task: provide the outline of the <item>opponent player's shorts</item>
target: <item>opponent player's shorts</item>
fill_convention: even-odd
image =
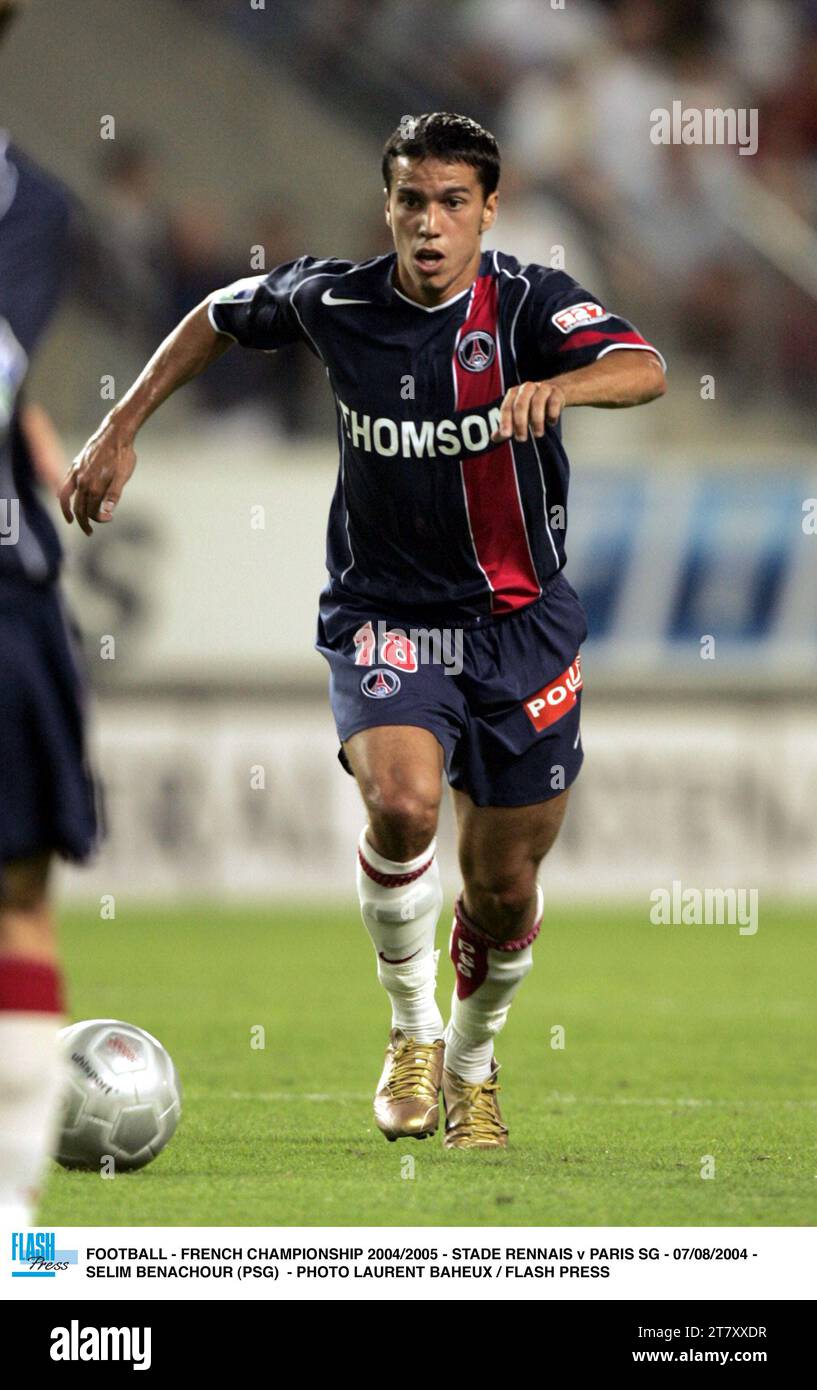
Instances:
[[[76,638],[67,620],[56,583],[38,586],[21,577],[0,576],[0,873],[4,862],[27,858],[44,851],[55,851],[72,860],[84,860],[95,846],[98,829],[94,783],[86,761],[84,725],[85,694],[79,671]]]
[[[586,617],[579,599],[561,572],[550,580],[539,599],[512,614],[471,620],[458,627],[430,628],[383,611],[370,611],[363,600],[348,603],[322,597],[316,646],[330,664],[330,699],[341,744],[363,729],[384,725],[411,725],[429,730],[443,747],[448,782],[481,806],[523,806],[556,797],[576,779],[583,759],[580,732],[582,679],[579,649],[587,634]],[[340,762],[350,771],[342,748]]]

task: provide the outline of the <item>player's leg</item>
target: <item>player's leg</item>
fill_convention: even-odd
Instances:
[[[52,1144],[60,1077],[56,1035],[62,1020],[62,990],[53,917],[47,894],[50,856],[43,854],[0,865],[0,1220],[21,1227],[31,1223],[37,1191]]]
[[[443,894],[436,854],[436,826],[442,790],[443,749],[429,730],[412,726],[383,725],[354,734],[342,747],[366,806],[368,821],[358,841],[357,882],[362,917],[376,952],[378,978],[390,998],[392,1027],[383,1071],[375,1098],[375,1118],[389,1139],[404,1135],[423,1137],[436,1131],[443,1056],[443,1022],[435,997],[437,958],[435,935]]]
[[[344,605],[331,598],[322,603],[316,645],[330,666],[330,698],[341,747],[340,762],[356,778],[369,818],[359,838],[356,865],[361,914],[375,951],[378,977],[391,1002],[392,1025],[384,1065],[375,1096],[375,1120],[390,1140],[404,1134],[423,1138],[437,1129],[443,1054],[443,1023],[435,998],[437,958],[435,932],[443,898],[436,852],[436,830],[444,767],[447,771],[463,727],[465,699],[441,662],[420,660],[411,635],[390,614],[363,613],[358,605]]]
[[[441,1038],[444,1025],[434,998],[436,969],[435,932],[443,897],[436,851],[436,827],[442,791],[443,750],[435,737],[426,729],[410,726],[378,726],[356,733],[343,747],[366,807],[368,822],[358,839],[357,882],[362,917],[376,952],[379,979],[390,997],[393,1027],[425,1044]]]
[[[57,853],[81,863],[92,852],[97,835],[93,786],[88,772],[84,740],[84,701],[74,646],[55,585],[40,586],[2,576],[0,580],[0,651],[3,655],[0,688],[0,1205],[19,1222],[30,1221],[34,1190],[40,1181],[56,1115],[59,1081],[56,1037],[62,1018],[62,987],[48,884],[51,859]]]
[[[479,807],[462,791],[454,791],[459,854],[464,886],[456,905],[450,952],[457,973],[450,1020],[445,1033],[446,1147],[503,1147],[507,1133],[498,1108],[494,1040],[505,1024],[514,995],[533,966],[533,944],[541,926],[543,898],[537,879],[538,866],[555,841],[565,813],[569,792],[535,805],[516,807]]]
[[[507,1134],[496,1103],[496,1063],[492,1043],[506,1021],[513,997],[532,967],[532,945],[540,927],[543,902],[537,883],[537,868],[557,837],[566,810],[568,793],[584,761],[580,733],[582,678],[579,649],[588,632],[584,609],[561,573],[548,583],[540,599],[495,623],[470,631],[464,646],[461,685],[468,705],[463,717],[464,730],[449,763],[449,781],[453,789],[464,889],[457,905],[450,944],[457,979],[447,1031],[444,1079],[447,1147],[504,1147]]]
[[[453,796],[458,832],[458,854],[464,884],[461,905],[465,916],[479,923],[481,930],[501,944],[508,944],[528,934],[541,916],[541,903],[537,913],[539,866],[555,842],[565,816],[569,794],[567,790],[543,802],[517,807],[478,807],[465,792],[454,790]]]

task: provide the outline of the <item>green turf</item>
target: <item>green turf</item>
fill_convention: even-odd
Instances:
[[[73,1019],[108,1015],[136,1023],[157,1034],[174,1056],[184,1085],[184,1118],[169,1148],[148,1168],[111,1179],[53,1168],[39,1215],[46,1225],[636,1225],[809,1225],[817,1220],[817,1017],[814,912],[761,906],[760,930],[751,938],[728,926],[652,926],[645,910],[551,910],[535,950],[535,968],[518,995],[500,1043],[502,1106],[513,1146],[503,1153],[447,1153],[436,1139],[388,1144],[374,1127],[369,1098],[379,1073],[389,1021],[385,998],[375,980],[372,948],[353,910],[253,909],[120,910],[114,923],[76,912],[66,914],[63,933]],[[453,973],[443,951],[439,999],[449,999]],[[250,1048],[251,1029],[261,1023],[267,1032],[264,1051]],[[550,1047],[554,1024],[567,1030],[564,1050]],[[715,1178],[701,1178],[702,1158],[714,1157]],[[406,1155],[414,1160],[414,1177],[404,1177]]]

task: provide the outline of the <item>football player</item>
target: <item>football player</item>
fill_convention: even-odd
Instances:
[[[56,532],[37,495],[37,481],[52,480],[61,445],[44,411],[24,397],[30,358],[59,298],[67,252],[71,200],[63,188],[11,143],[0,130],[0,1220],[22,1227],[30,1223],[42,1170],[50,1150],[59,1090],[57,1036],[62,1010],[62,980],[48,877],[56,853],[80,861],[92,851],[97,833],[94,792],[85,757],[83,691],[72,629],[66,617],[58,585],[60,550]],[[19,6],[0,0],[0,39]]]
[[[268,352],[302,340],[325,365],[336,404],[340,461],[327,532],[328,584],[320,599],[317,646],[329,663],[331,699],[345,768],[356,777],[369,817],[357,847],[357,883],[363,919],[374,946],[379,980],[391,999],[392,1025],[375,1100],[375,1121],[388,1139],[435,1133],[443,1089],[447,1148],[504,1148],[508,1132],[500,1112],[494,1043],[531,965],[545,906],[537,870],[557,836],[582,759],[580,647],[587,633],[583,608],[564,574],[568,463],[560,434],[563,412],[580,406],[627,407],[651,401],[665,391],[664,360],[637,330],[563,272],[481,249],[481,237],[497,217],[500,158],[495,138],[472,120],[449,112],[403,119],[385,145],[382,167],[386,216],[396,250],[362,263],[306,256],[216,292],[181,322],[79,454],[62,491],[64,513],[90,535],[93,521],[109,522],[134,465],[136,431],[166,397],[234,344]],[[454,793],[462,882],[449,943],[457,981],[447,1026],[437,1006],[435,931],[443,900],[435,840],[444,773]]]

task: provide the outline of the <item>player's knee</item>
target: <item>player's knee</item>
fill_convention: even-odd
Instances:
[[[501,940],[513,940],[527,927],[530,913],[536,898],[536,872],[525,872],[515,875],[494,873],[470,879],[466,876],[465,884],[467,901],[476,922],[485,931]]]
[[[0,918],[5,914],[39,914],[46,903],[50,856],[42,855],[27,859],[8,862],[0,866]]]
[[[436,833],[440,797],[439,788],[419,782],[413,785],[381,783],[370,789],[366,799],[370,823],[375,843],[374,847],[387,858],[400,862],[404,862],[421,854]]]
[[[46,856],[29,860],[9,863],[0,867],[0,952],[52,959],[56,950],[56,937],[53,919],[47,896],[47,882],[49,862]]]
[[[16,913],[0,910],[0,955],[13,955],[53,963],[58,960],[57,938],[53,920],[49,912],[45,909],[35,913]]]

